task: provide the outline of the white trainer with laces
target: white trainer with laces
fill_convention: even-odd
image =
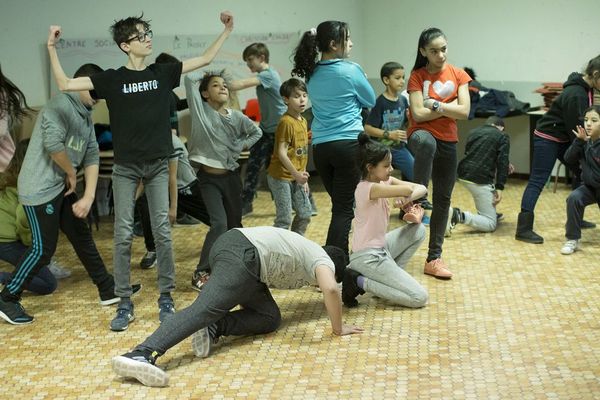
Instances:
[[[578,240],[567,240],[561,249],[561,254],[565,255],[569,255],[574,253],[575,251],[580,250],[580,241]]]

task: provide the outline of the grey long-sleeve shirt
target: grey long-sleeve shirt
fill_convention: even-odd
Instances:
[[[202,100],[199,90],[199,81],[203,74],[198,71],[185,75],[184,81],[192,124],[192,131],[188,142],[189,156],[190,161],[211,167],[232,170],[237,169],[239,165],[237,161],[242,150],[249,148],[261,137],[262,133],[252,120],[239,111],[227,109],[227,115],[220,114],[206,102]]]
[[[81,101],[78,93],[61,93],[52,98],[39,113],[18,179],[18,190],[20,202],[24,205],[34,206],[44,204],[59,195],[65,187],[65,180],[66,174],[52,159],[50,155],[65,150],[70,161],[75,169],[99,163],[99,152],[91,117],[91,111]]]

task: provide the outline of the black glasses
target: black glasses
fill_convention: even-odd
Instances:
[[[145,38],[152,39],[153,35],[153,34],[152,30],[148,30],[144,32],[138,32],[136,36],[133,37],[126,40],[125,43],[129,43],[132,41],[137,39],[138,41],[143,42],[147,39]]]

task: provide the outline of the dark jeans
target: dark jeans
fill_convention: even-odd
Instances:
[[[573,191],[566,200],[567,205],[566,209],[567,213],[566,232],[566,238],[569,240],[577,240],[581,238],[581,224],[583,220],[583,216],[585,207],[596,202],[600,208],[600,189],[596,189],[584,184]]]
[[[554,142],[534,135],[533,140],[533,156],[531,170],[528,183],[523,195],[521,203],[521,211],[529,212],[533,212],[540,194],[548,180],[558,158],[565,166],[571,170],[573,178],[572,185],[573,189],[577,188],[580,183],[580,170],[579,165],[575,165],[567,164],[564,160],[564,154],[571,143],[562,143]]]
[[[18,300],[22,291],[26,286],[38,273],[42,267],[48,265],[56,249],[60,229],[66,236],[93,282],[101,292],[110,289],[114,284],[113,277],[107,271],[94,242],[86,220],[75,217],[72,210],[72,206],[78,199],[77,195],[73,193],[65,197],[62,191],[57,197],[44,204],[33,206],[24,206],[25,211],[32,234],[32,245],[25,253],[18,263],[14,276],[2,291],[2,297],[6,300]]]
[[[457,158],[456,143],[443,141],[435,138],[431,133],[423,130],[417,130],[409,137],[409,147],[414,157],[414,182],[427,186],[431,176],[433,208],[431,215],[430,226],[429,248],[427,262],[441,257],[452,192],[457,178]]]
[[[57,285],[57,281],[53,274],[50,271],[47,266],[43,266],[27,285],[24,286],[24,289],[36,294],[45,295],[53,293],[56,289]],[[21,258],[27,251],[28,247],[18,240],[13,242],[0,242],[0,259],[9,263],[14,266],[17,266]],[[0,272],[0,283],[5,284],[11,280],[14,274],[7,272]]]
[[[246,167],[246,172],[242,194],[242,200],[243,204],[252,204],[256,193],[259,177],[261,170],[268,168],[273,151],[274,145],[274,133],[266,132],[263,131],[261,138],[250,148],[250,152]]]
[[[358,142],[354,140],[341,140],[319,144],[313,146],[313,157],[315,166],[331,199],[332,205],[332,213],[326,241],[326,245],[332,245],[338,247],[348,253],[348,238],[352,220],[354,216],[354,192],[360,179],[360,174],[357,167]]]
[[[210,254],[210,263],[212,267],[211,277],[203,287],[202,292],[190,306],[176,313],[170,318],[164,321],[155,332],[136,348],[140,350],[156,351],[161,355],[171,348],[197,331],[216,322],[218,336],[262,334],[272,332],[279,327],[281,320],[280,311],[268,288],[260,279],[260,262],[257,249],[236,229],[223,234],[215,243]],[[229,311],[238,305],[243,306],[238,311]]]
[[[202,197],[199,182],[196,180],[187,187],[179,190],[177,200],[178,206],[177,211],[193,217],[210,226],[210,218]],[[151,227],[150,215],[146,196],[143,194],[136,202],[136,206],[140,212],[141,220],[144,236],[145,246],[147,251],[155,251],[155,244]]]
[[[242,201],[241,198],[241,181],[238,171],[231,171],[223,175],[210,174],[200,168],[197,174],[199,185],[199,189],[210,219],[210,229],[205,238],[198,265],[196,271],[210,271],[209,258],[211,248],[217,238],[230,229],[238,227],[242,227],[241,216]]]

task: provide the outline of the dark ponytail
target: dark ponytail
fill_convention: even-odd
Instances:
[[[421,34],[419,38],[415,63],[412,70],[413,71],[423,67],[427,65],[427,58],[421,54],[420,49],[425,48],[430,42],[439,37],[445,37],[444,33],[440,29],[436,28],[429,28],[424,30]]]
[[[20,172],[26,154],[30,139],[26,139],[16,143],[16,147],[15,152],[5,171],[0,175],[0,190],[4,190],[8,187],[17,187],[18,176]]]
[[[24,95],[18,87],[12,83],[9,79],[4,76],[0,66],[0,119],[7,115],[14,120],[19,121],[28,114],[31,110],[27,103]]]
[[[326,21],[319,24],[317,28],[305,32],[293,53],[294,67],[291,75],[303,78],[308,82],[315,69],[319,52],[324,53],[331,49],[331,41],[344,47],[348,39],[348,24],[340,21]]]
[[[358,157],[358,166],[360,170],[361,176],[363,179],[367,177],[368,173],[368,165],[375,166],[384,159],[391,156],[389,147],[378,141],[373,140],[366,133],[362,132],[358,136],[357,140],[359,144]]]

